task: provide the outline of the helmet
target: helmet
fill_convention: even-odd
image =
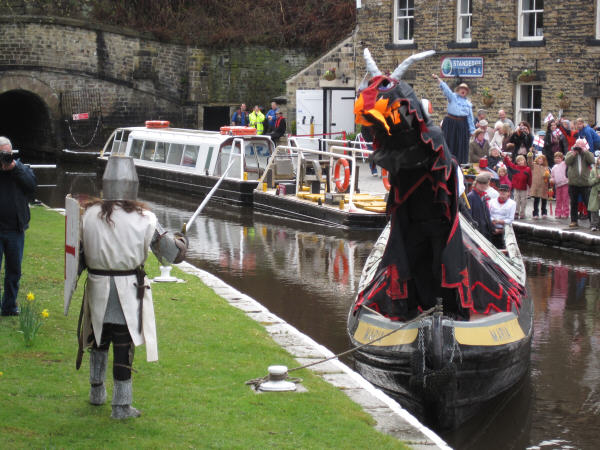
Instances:
[[[137,197],[139,182],[134,163],[133,158],[124,156],[113,156],[109,156],[102,180],[103,196],[103,200],[125,200],[136,201]]]

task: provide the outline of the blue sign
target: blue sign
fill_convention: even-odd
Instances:
[[[483,57],[447,57],[442,60],[441,69],[441,73],[443,77],[459,77],[463,78],[474,77],[483,77]]]

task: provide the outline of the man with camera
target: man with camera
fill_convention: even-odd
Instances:
[[[12,145],[9,139],[0,136],[0,269],[4,258],[5,268],[5,274],[2,293],[1,316],[19,316],[19,310],[16,302],[21,274],[21,268],[24,246],[25,231],[28,227],[30,216],[28,203],[33,197],[37,183],[35,176],[30,168],[22,164],[18,159],[14,159],[12,152]]]
[[[585,150],[586,144],[586,140],[579,137],[564,159],[567,166],[568,186],[570,201],[570,211],[571,219],[570,228],[576,228],[578,225],[578,202],[580,195],[585,205],[587,205],[589,198],[589,178],[591,167],[595,161],[594,155],[591,151]]]

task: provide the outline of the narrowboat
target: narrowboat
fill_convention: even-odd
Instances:
[[[267,214],[327,227],[333,227],[346,230],[371,229],[382,229],[387,222],[386,207],[387,194],[383,184],[377,186],[379,190],[365,188],[365,177],[359,177],[356,154],[367,155],[369,150],[354,147],[353,143],[345,147],[338,145],[301,147],[291,138],[288,146],[277,146],[254,192],[254,212]],[[327,140],[319,140],[327,145]],[[329,140],[338,144],[343,142]]]
[[[109,138],[98,160],[100,164],[99,171],[103,171],[108,154],[119,154],[133,157],[141,183],[168,190],[203,196],[207,194],[220,178],[225,177],[212,198],[218,201],[239,206],[253,206],[253,193],[274,149],[273,141],[267,136],[257,135],[255,128],[232,126],[222,127],[219,132],[187,129],[172,128],[167,121],[147,121],[145,127],[129,127],[116,129]]]
[[[490,297],[498,297],[512,289],[513,300],[507,308],[489,308],[479,313],[471,311],[468,317],[458,317],[439,308],[432,314],[413,322],[394,319],[380,313],[376,304],[354,304],[348,316],[348,333],[355,348],[355,367],[365,378],[391,396],[422,421],[436,429],[455,429],[480,411],[487,403],[517,384],[527,373],[530,361],[530,350],[533,326],[533,304],[525,290],[525,269],[512,227],[505,227],[505,251],[499,250],[487,240],[461,215],[460,222],[465,248],[476,256],[485,255],[495,263],[487,269],[499,280],[494,291],[482,283],[472,282],[472,290],[485,290],[484,294]],[[389,225],[383,231],[366,262],[359,284],[359,292],[363,291],[375,276],[389,238],[390,230]]]
[[[429,426],[439,429],[455,429],[477,413],[490,401],[518,384],[529,369],[533,321],[533,305],[528,293],[523,262],[511,224],[503,224],[504,242],[497,242],[498,248],[477,230],[480,221],[485,220],[486,197],[480,193],[466,197],[462,172],[446,141],[441,128],[436,125],[410,85],[401,78],[411,64],[434,54],[432,50],[409,56],[388,77],[379,70],[369,51],[365,49],[365,64],[373,78],[361,85],[355,105],[356,123],[369,127],[377,146],[370,159],[389,172],[390,196],[388,203],[389,223],[377,241],[363,269],[356,299],[349,312],[347,330],[353,345],[356,369],[369,381],[386,392]],[[444,122],[450,131],[458,129],[455,122],[446,118]],[[485,233],[492,232],[482,222],[480,229]]]

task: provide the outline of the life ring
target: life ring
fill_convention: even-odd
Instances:
[[[145,122],[146,129],[147,128],[166,128],[170,126],[170,122],[169,121],[149,120]]]
[[[341,281],[342,284],[347,284],[349,275],[349,266],[348,259],[345,254],[343,250],[338,249],[334,258],[333,271],[334,281]]]
[[[381,172],[382,177],[382,181],[384,186],[387,191],[390,191],[391,187],[391,185],[389,181],[389,174],[387,170],[386,169],[382,169]]]
[[[341,158],[337,160],[337,161],[334,167],[334,179],[336,187],[339,192],[345,192],[349,186],[350,178],[350,169],[348,161],[345,159]],[[343,165],[344,176],[342,181],[340,170]]]

